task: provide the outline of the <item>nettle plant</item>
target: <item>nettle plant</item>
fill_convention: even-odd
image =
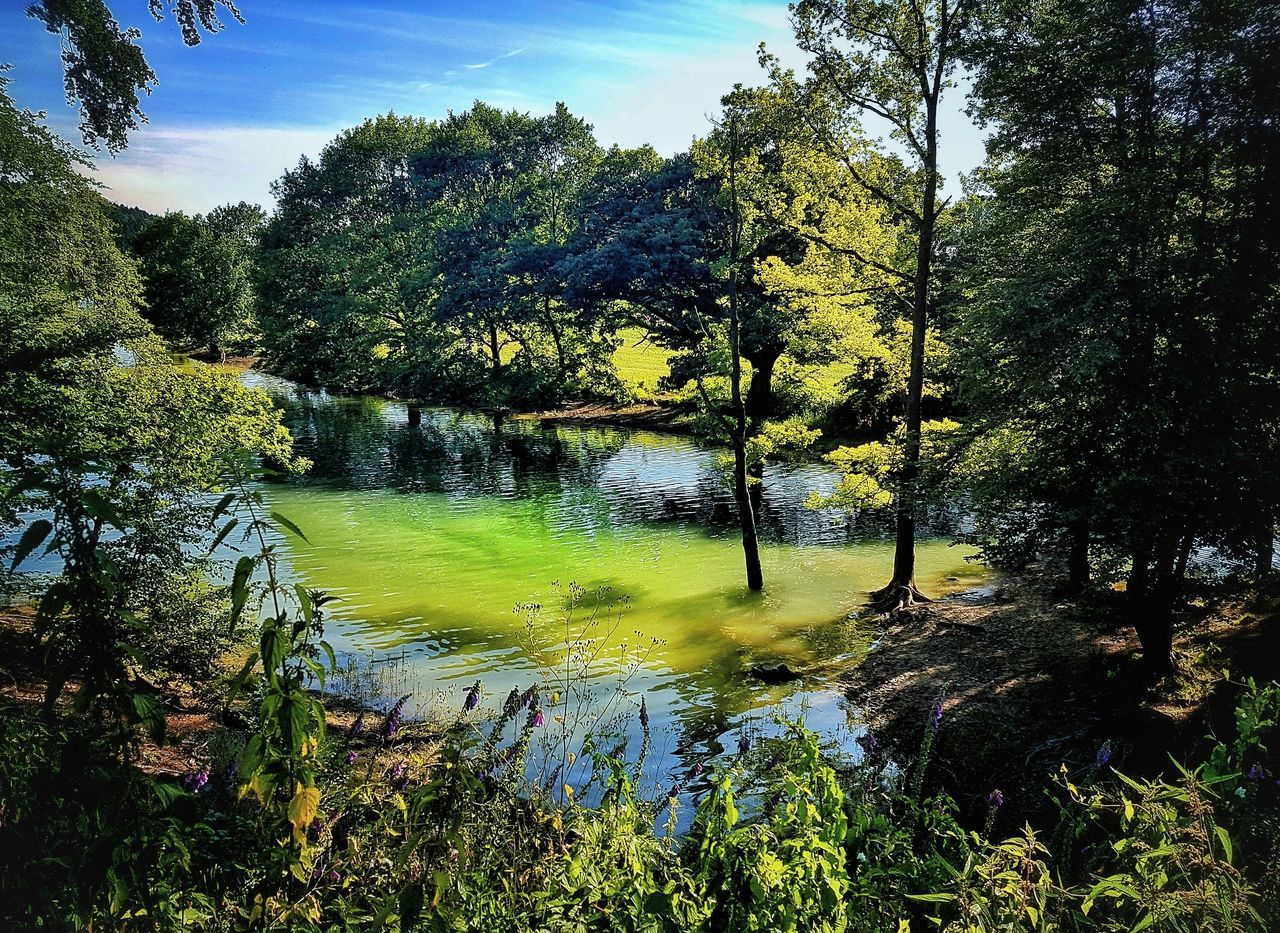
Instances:
[[[259,489],[249,489],[243,477],[238,482],[238,492],[224,496],[214,513],[222,518],[238,503],[237,514],[229,516],[217,536],[215,546],[241,526],[244,541],[256,544],[258,550],[238,558],[230,587],[231,606],[230,627],[235,632],[247,607],[257,605],[262,620],[257,647],[231,682],[225,701],[228,708],[249,686],[258,700],[254,716],[256,726],[239,756],[237,779],[240,797],[252,795],[261,806],[261,830],[278,845],[276,868],[263,871],[250,909],[250,920],[281,911],[285,915],[318,916],[312,897],[296,897],[311,880],[315,853],[310,834],[320,809],[321,746],[325,738],[326,709],[312,686],[324,690],[327,671],[337,667],[333,649],[323,638],[323,607],[329,598],[300,584],[286,585],[279,576],[277,545],[267,538],[281,528],[307,541],[301,530],[286,516],[268,509]],[[266,578],[255,585],[255,575]]]

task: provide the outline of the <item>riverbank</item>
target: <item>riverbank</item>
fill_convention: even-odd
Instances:
[[[638,429],[690,436],[695,434],[689,413],[673,405],[658,403],[640,403],[621,405],[598,401],[569,402],[558,408],[512,415],[513,419],[535,420],[543,423],[593,425]]]
[[[1213,606],[1192,606],[1182,615],[1175,646],[1179,674],[1153,685],[1145,683],[1138,668],[1138,643],[1123,615],[1118,594],[1106,593],[1068,602],[1056,597],[1046,579],[1033,573],[1004,581],[990,595],[947,598],[885,623],[871,655],[842,678],[845,690],[888,755],[907,761],[918,753],[928,718],[941,699],[941,725],[931,751],[931,780],[955,795],[964,812],[982,814],[993,789],[1003,794],[1008,832],[1052,807],[1043,790],[1064,765],[1072,775],[1085,774],[1102,763],[1127,773],[1147,776],[1168,768],[1170,754],[1179,759],[1191,753],[1209,732],[1225,736],[1238,687],[1221,675],[1226,668],[1236,682],[1248,677],[1269,681],[1280,673],[1280,585]]]

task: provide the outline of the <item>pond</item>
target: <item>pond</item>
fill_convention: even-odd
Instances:
[[[771,711],[807,709],[808,722],[836,742],[856,733],[856,711],[846,709],[834,676],[866,655],[873,634],[865,621],[848,618],[890,571],[893,544],[881,523],[805,506],[812,492],[829,490],[838,476],[820,464],[768,464],[760,501],[764,594],[746,592],[732,497],[714,451],[688,438],[636,430],[509,419],[498,430],[486,415],[425,408],[412,420],[407,405],[383,399],[337,397],[252,371],[243,378],[278,399],[301,453],[315,464],[303,478],[262,487],[272,506],[299,525],[311,543],[289,536],[284,543],[286,570],[296,580],[334,595],[326,633],[339,653],[383,667],[372,689],[384,703],[412,690],[419,715],[430,705],[458,708],[469,685],[481,680],[487,706],[499,707],[510,688],[572,680],[557,714],[639,741],[637,715],[643,697],[655,732],[646,774],[656,784],[735,745],[739,729],[768,730]],[[966,550],[939,534],[919,545],[919,583],[933,595],[973,588],[983,575]],[[765,682],[780,666],[804,675],[787,684]],[[571,597],[579,604],[569,614],[561,607]],[[347,687],[361,676],[350,664]]]

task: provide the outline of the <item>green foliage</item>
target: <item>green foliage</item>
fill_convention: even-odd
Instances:
[[[1138,9],[1129,4],[1056,0],[1026,9],[1020,4],[985,4],[972,37],[976,113],[993,128],[990,163],[975,177],[974,200],[956,237],[963,302],[957,307],[960,384],[978,451],[973,497],[992,519],[979,529],[994,553],[1024,550],[1057,557],[1074,549],[1076,586],[1091,567],[1105,585],[1124,575],[1133,618],[1148,661],[1160,673],[1171,666],[1171,612],[1185,586],[1187,555],[1202,545],[1265,570],[1277,515],[1274,416],[1276,386],[1276,229],[1266,217],[1274,204],[1271,149],[1276,139],[1275,100],[1259,89],[1275,79],[1276,25],[1257,3],[1188,2]],[[991,457],[1016,437],[1017,457]],[[1060,55],[1064,42],[1078,43],[1070,57]]]
[[[139,91],[149,94],[157,79],[136,43],[142,32],[135,28],[121,29],[103,0],[38,0],[28,7],[28,15],[41,21],[49,31],[61,37],[61,56],[68,104],[79,105],[81,116],[80,130],[86,146],[102,141],[113,154],[126,148],[128,134],[146,120],[139,107]],[[175,14],[185,45],[199,45],[203,31],[213,33],[223,28],[217,14],[219,6],[243,23],[232,0],[147,0],[147,8],[155,20],[162,21],[167,9]]]
[[[189,217],[177,211],[154,220],[131,239],[130,249],[139,261],[139,269],[144,281],[145,315],[159,333],[178,348],[205,350],[214,355],[225,355],[228,350],[252,349],[256,330],[256,248],[264,217],[259,207],[243,203],[216,208],[206,217]]]

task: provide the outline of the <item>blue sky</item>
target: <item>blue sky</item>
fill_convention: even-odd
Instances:
[[[104,152],[97,156],[97,176],[116,200],[154,210],[204,211],[222,202],[244,200],[270,205],[269,183],[305,153],[314,156],[339,130],[386,111],[435,118],[480,99],[499,106],[543,114],[561,100],[594,125],[600,142],[634,146],[648,141],[665,153],[677,152],[704,131],[721,95],[736,82],[751,84],[763,79],[754,54],[761,40],[790,64],[802,64],[792,46],[785,2],[713,0],[619,0],[615,2],[465,2],[461,0],[239,0],[245,26],[225,17],[227,28],[194,48],[184,48],[173,20],[157,24],[148,16],[146,0],[107,0],[120,23],[142,30],[142,46],[160,81],[142,106],[150,122],[132,134],[128,151],[113,159]],[[0,61],[13,64],[11,92],[21,106],[47,111],[54,129],[77,141],[76,114],[64,102],[57,39],[24,15],[25,2],[0,2]],[[971,169],[981,158],[980,137],[955,103],[945,116],[943,153],[952,172]]]

